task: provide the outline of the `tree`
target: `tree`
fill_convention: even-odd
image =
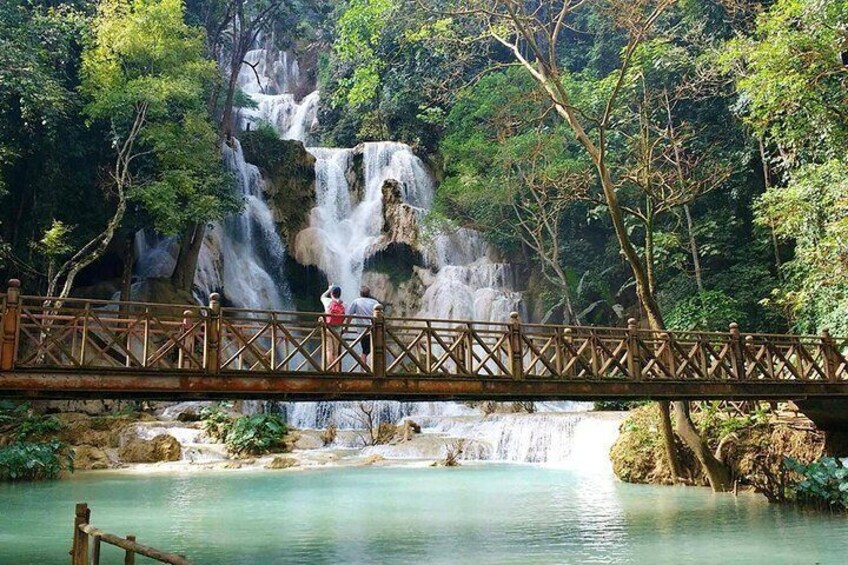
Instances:
[[[662,331],[665,326],[651,279],[650,267],[639,253],[627,224],[611,158],[611,139],[616,135],[614,119],[631,76],[631,67],[638,49],[651,37],[657,22],[663,18],[674,4],[674,0],[604,1],[598,9],[624,36],[624,45],[620,52],[619,63],[598,85],[596,105],[579,105],[570,87],[569,69],[561,67],[562,51],[568,48],[561,41],[565,32],[575,25],[574,16],[585,3],[579,0],[540,0],[528,3],[510,0],[472,1],[465,3],[465,13],[477,16],[484,22],[490,36],[507,49],[549,98],[554,110],[567,124],[594,167],[602,196],[620,248],[634,277],[636,293],[651,330]],[[711,452],[692,424],[686,402],[675,402],[677,433],[697,456],[714,490],[727,490],[730,486],[729,471]],[[661,403],[667,452],[670,464],[676,471],[676,456],[670,429],[667,403]]]
[[[845,283],[844,225],[846,212],[845,174],[848,164],[844,148],[848,140],[848,68],[845,64],[848,51],[848,6],[843,2],[821,2],[810,0],[780,0],[757,18],[752,34],[729,43],[722,59],[725,70],[734,78],[740,97],[739,109],[742,117],[760,139],[767,189],[756,209],[758,222],[778,237],[795,245],[794,257],[782,265],[784,278],[775,294],[777,300],[801,331],[815,331],[825,327],[844,331],[848,302],[848,287]]]
[[[78,273],[102,256],[123,221],[130,199],[141,202],[159,225],[174,231],[190,219],[219,217],[236,203],[224,195],[221,166],[210,167],[215,148],[209,135],[210,127],[205,112],[204,93],[216,73],[214,62],[203,58],[203,33],[183,22],[183,3],[179,0],[106,0],[99,5],[93,25],[93,40],[82,56],[81,91],[88,101],[86,112],[91,120],[108,122],[114,160],[105,186],[115,199],[115,209],[105,228],[78,250],[58,268],[48,285],[48,296],[67,297]]]

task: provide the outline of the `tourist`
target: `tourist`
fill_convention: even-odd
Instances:
[[[343,331],[342,327],[345,322],[345,306],[341,298],[341,287],[331,284],[328,288],[321,296],[321,300],[324,307],[324,313],[323,320],[327,325],[336,327],[340,333],[332,332],[328,332],[328,337],[325,341],[325,356],[327,369],[332,372],[336,372],[340,370],[340,365],[337,361],[341,354],[341,340]]]
[[[371,292],[369,286],[363,285],[360,289],[360,297],[354,300],[348,308],[347,313],[350,316],[373,317],[375,308],[380,303],[371,296]],[[361,358],[364,365],[368,366],[368,357],[371,353],[371,345],[370,324],[364,330],[360,341],[362,352]],[[353,325],[365,325],[364,320],[357,321],[353,320]]]

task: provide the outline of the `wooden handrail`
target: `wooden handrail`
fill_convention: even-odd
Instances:
[[[211,295],[209,306],[129,304],[140,307],[133,312],[117,301],[69,299],[59,306],[39,297],[20,297],[20,284],[13,280],[0,307],[0,391],[7,375],[8,390],[29,391],[34,385],[16,384],[12,377],[45,374],[77,375],[80,380],[110,372],[126,380],[124,392],[143,389],[148,385],[132,378],[175,377],[162,391],[169,396],[214,384],[215,390],[227,394],[286,388],[264,379],[261,386],[244,382],[231,388],[226,380],[251,376],[292,378],[337,377],[360,388],[365,380],[401,387],[391,379],[455,379],[457,393],[482,394],[483,386],[508,380],[526,397],[538,383],[621,381],[639,386],[626,394],[657,389],[667,383],[685,383],[694,391],[713,382],[729,384],[719,394],[731,398],[736,391],[752,397],[752,384],[764,391],[769,383],[781,383],[801,391],[803,383],[813,384],[807,390],[819,395],[848,390],[848,339],[829,335],[812,336],[746,333],[733,323],[727,332],[654,331],[643,328],[632,318],[626,327],[565,326],[524,323],[515,312],[507,322],[443,320],[387,317],[380,308],[373,318],[351,316],[343,326],[328,326],[325,313],[283,312],[222,307],[218,294]],[[323,393],[347,393],[346,382],[323,387]],[[312,393],[317,388],[295,383],[287,390]],[[366,364],[360,355],[369,339],[372,350]],[[76,381],[71,377],[55,388],[73,389]],[[420,385],[404,383],[411,394],[420,394]],[[209,378],[189,385],[190,379]]]
[[[72,558],[71,565],[100,565],[100,544],[103,542],[125,550],[125,565],[134,565],[136,554],[164,563],[175,565],[191,565],[185,556],[165,552],[137,542],[135,536],[130,534],[125,538],[106,532],[90,525],[91,511],[86,503],[77,503],[75,511],[74,536],[71,554]],[[92,551],[88,552],[90,544]]]

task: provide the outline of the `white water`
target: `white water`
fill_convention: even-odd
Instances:
[[[316,204],[311,212],[309,226],[296,237],[294,255],[303,264],[315,265],[335,284],[341,285],[346,302],[354,299],[370,257],[385,246],[383,184],[390,179],[399,182],[402,201],[420,222],[432,205],[435,191],[434,178],[409,146],[394,142],[372,142],[353,149],[309,147],[316,160]],[[413,458],[444,449],[445,438],[468,439],[465,457],[490,460],[566,464],[582,461],[607,461],[607,451],[617,434],[617,424],[600,423],[592,416],[573,411],[587,409],[583,403],[553,403],[542,407],[544,414],[495,414],[485,417],[463,404],[375,402],[376,421],[398,423],[409,417],[420,423],[431,440],[423,453],[420,441],[413,446],[380,446],[372,449],[390,456]],[[256,166],[246,163],[237,139],[224,151],[228,168],[234,172],[246,202],[245,212],[209,229],[195,281],[203,298],[213,291],[223,291],[226,299],[237,306],[280,309],[288,303],[281,268],[286,255],[263,197],[263,180]],[[423,236],[417,247],[427,266],[419,274],[426,289],[420,301],[419,316],[505,322],[512,311],[522,311],[522,298],[512,266],[497,259],[480,234],[466,228]],[[244,130],[264,121],[272,125],[281,137],[307,142],[316,124],[318,91],[296,100],[294,92],[303,88],[299,66],[290,54],[260,47],[249,53],[246,64],[239,73],[238,84],[257,106],[238,110],[239,122]],[[361,428],[355,402],[286,403],[285,408],[289,424],[299,428],[323,428],[332,423],[343,429]],[[144,276],[173,267],[174,241],[152,240],[141,233],[137,241],[140,258],[138,272]],[[362,153],[362,187],[350,186],[357,176],[354,166],[356,153]],[[585,456],[591,448],[599,450],[593,458]]]

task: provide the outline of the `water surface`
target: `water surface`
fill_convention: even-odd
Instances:
[[[714,495],[705,489],[638,486],[619,483],[605,474],[589,475],[573,471],[518,465],[467,465],[460,468],[344,468],[298,472],[242,471],[144,475],[102,472],[79,474],[70,480],[36,484],[0,485],[0,563],[67,563],[75,502],[87,501],[92,508],[94,525],[118,534],[136,533],[140,541],[164,550],[183,553],[197,563],[602,563],[845,563],[848,552],[848,519],[840,516],[822,516],[770,505],[755,495]],[[114,562],[121,562],[118,552],[103,552]]]

